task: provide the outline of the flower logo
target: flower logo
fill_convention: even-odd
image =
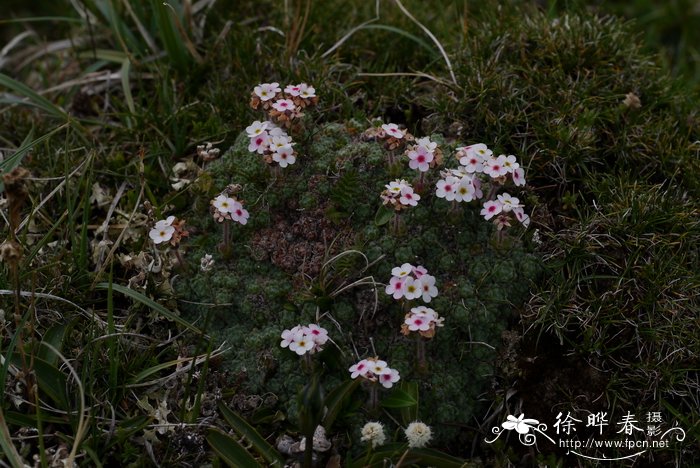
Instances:
[[[517,418],[511,415],[507,415],[507,421],[502,423],[502,427],[507,430],[511,430],[515,429],[519,434],[527,434],[530,429],[535,429],[539,423],[539,421],[534,419],[524,419],[524,413]]]

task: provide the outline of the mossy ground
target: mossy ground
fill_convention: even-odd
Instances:
[[[22,328],[25,352],[53,363],[39,342],[53,342],[79,374],[86,396],[90,428],[82,443],[87,463],[144,466],[153,458],[197,466],[213,459],[201,422],[226,427],[212,402],[223,400],[247,416],[266,437],[295,429],[295,393],[304,380],[296,356],[278,347],[281,329],[314,320],[317,306],[339,323],[328,327],[344,355],[329,349],[323,356],[329,388],[346,376],[356,349],[363,357],[375,352],[420,386],[420,417],[436,426],[436,446],[462,458],[479,455],[485,464],[528,462],[532,454],[482,443],[489,425],[520,409],[545,420],[555,405],[614,407],[632,411],[662,410],[697,440],[698,298],[698,124],[695,64],[682,51],[695,50],[696,15],[680,1],[664,2],[661,22],[642,17],[643,31],[588,5],[538,7],[517,2],[487,2],[465,5],[440,0],[427,12],[420,1],[403,2],[440,40],[450,57],[457,84],[430,38],[393,4],[381,4],[380,19],[357,31],[331,53],[325,53],[353,26],[374,18],[374,2],[312,2],[303,32],[304,2],[221,2],[194,17],[207,20],[203,29],[186,22],[196,54],[163,33],[169,17],[154,15],[155,2],[104,10],[95,2],[85,2],[92,15],[89,23],[68,5],[63,11],[71,21],[35,22],[37,34],[24,35],[0,60],[3,72],[43,94],[45,101],[3,78],[2,147],[13,148],[58,128],[55,134],[36,144],[22,162],[35,175],[22,215],[32,214],[18,234],[25,253],[20,269],[18,288],[50,295],[18,301],[29,327],[9,319],[15,303],[3,294],[3,354]],[[382,186],[390,180],[379,145],[357,139],[374,116],[406,125],[413,134],[438,137],[446,147],[482,141],[499,152],[516,154],[527,169],[528,187],[521,195],[544,242],[533,244],[530,232],[514,231],[499,244],[475,207],[452,208],[426,190],[421,205],[402,215],[400,235],[374,222]],[[207,340],[157,315],[150,303],[127,298],[95,283],[127,284],[135,272],[116,259],[151,248],[141,218],[145,199],[154,205],[157,215],[173,214],[187,219],[190,233],[183,250],[189,269],[145,276],[144,294],[200,325],[233,348],[201,373],[170,378],[156,365],[207,350]],[[265,81],[314,83],[322,100],[298,137],[299,162],[276,176],[246,148],[242,128],[260,117],[247,106],[251,87]],[[413,368],[413,342],[398,335],[402,307],[380,291],[377,313],[369,286],[354,288],[330,300],[327,293],[343,280],[371,274],[381,284],[400,262],[422,263],[437,279],[441,294],[430,304],[446,318],[446,325],[427,346],[430,374],[422,375]],[[38,425],[47,436],[19,447],[27,460],[45,446],[70,445],[79,428],[78,403],[52,391],[57,381],[72,390],[76,386],[58,362],[40,368],[39,394],[60,411],[3,405],[12,434]],[[207,214],[210,199],[228,183],[241,183],[251,223],[235,227],[232,257],[225,261],[217,252],[222,230]],[[171,188],[172,165],[191,158],[204,140],[229,150],[182,192]],[[334,434],[343,450],[357,442],[364,398],[358,395]],[[698,448],[689,442],[643,462],[687,465],[697,461]],[[168,402],[170,423],[191,423],[163,436],[148,425],[160,421],[143,399]],[[599,5],[628,15],[649,8],[646,1]],[[348,249],[362,252],[373,265],[366,271],[360,255],[346,256],[324,271],[323,262]],[[95,198],[94,183],[120,198],[113,209]],[[648,51],[675,39],[672,31],[682,31],[667,60]],[[199,273],[198,260],[205,252],[215,255],[215,269]],[[14,290],[12,269],[0,268],[0,289]],[[25,29],[22,22],[7,24],[1,35],[7,42]],[[563,451],[537,455],[553,465],[570,461]],[[7,390],[29,396],[14,374],[6,378]],[[30,15],[58,14],[53,5],[31,8]],[[622,104],[628,92],[640,97],[640,109]],[[90,72],[106,70],[114,76],[98,82]],[[148,387],[129,387],[153,377],[165,379]],[[191,405],[195,394],[205,395],[201,408]],[[186,19],[179,3],[171,1],[174,13]],[[150,442],[154,457],[141,455]],[[50,49],[44,43],[69,38]],[[640,31],[655,42],[642,44]],[[108,219],[108,231],[97,230]]]

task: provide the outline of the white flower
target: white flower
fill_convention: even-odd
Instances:
[[[273,103],[272,107],[280,112],[284,112],[286,111],[295,109],[295,105],[293,101],[288,99],[280,99]]]
[[[459,182],[459,179],[451,176],[447,176],[446,178],[438,181],[436,187],[436,196],[439,198],[444,198],[448,201],[454,200],[456,195],[456,186]]]
[[[400,180],[402,181],[396,180],[398,181],[393,181],[388,184],[385,185],[386,189],[390,192],[395,194],[399,194],[406,185],[405,181]]]
[[[487,201],[483,206],[482,210],[481,210],[480,214],[484,216],[485,220],[489,220],[502,211],[502,204],[497,201]]]
[[[391,124],[383,124],[382,127],[386,134],[397,139],[402,139],[404,136],[403,132],[399,129],[397,124],[389,123]]]
[[[386,362],[382,360],[375,359],[373,360],[369,360],[369,370],[376,375],[381,375],[386,373],[390,373],[391,369],[388,368]]]
[[[280,148],[287,146],[292,146],[293,144],[290,137],[286,134],[282,135],[272,136],[270,145],[270,149],[274,151]]]
[[[437,143],[430,140],[429,137],[424,137],[416,140],[417,145],[422,146],[427,149],[430,153],[434,153],[434,152],[437,148]]]
[[[223,214],[230,213],[232,212],[235,206],[238,202],[232,198],[226,196],[220,193],[213,201],[213,205],[217,210]]]
[[[254,93],[263,101],[267,101],[274,98],[278,92],[282,91],[278,83],[274,82],[272,83],[263,83],[259,85],[254,88]]]
[[[301,325],[298,325],[289,330],[284,330],[281,335],[282,341],[280,344],[281,347],[284,348],[288,347],[293,340],[296,335],[302,331]]]
[[[384,429],[382,424],[378,422],[367,422],[361,430],[361,441],[365,442],[369,442],[373,448],[384,444],[386,440],[386,436],[384,432]]]
[[[397,277],[401,277],[399,278],[405,277],[412,273],[414,266],[409,263],[404,263],[399,267],[395,267],[391,270],[392,276]]]
[[[290,144],[277,149],[275,153],[272,154],[272,159],[279,164],[280,167],[284,168],[291,164],[294,164],[296,160],[293,149]]]
[[[421,422],[417,421],[408,425],[408,426],[405,430],[405,434],[408,441],[408,446],[411,448],[421,448],[425,447],[432,437],[432,433],[430,427]]]
[[[295,352],[300,356],[313,349],[314,347],[314,342],[312,338],[303,332],[303,328],[302,331],[297,332],[292,338],[289,344],[289,349]]]
[[[251,138],[255,137],[263,133],[268,127],[268,122],[254,121],[251,125],[246,128],[247,135]]]
[[[408,277],[405,281],[404,292],[404,296],[409,300],[416,299],[422,295],[421,284],[422,279],[420,280],[416,280],[412,277]]]
[[[504,193],[497,196],[498,201],[502,204],[502,212],[508,212],[516,208],[521,207],[520,202],[518,198],[514,197],[507,193]]]
[[[315,88],[306,84],[307,83],[301,83],[300,85],[299,83],[300,96],[305,99],[314,97],[316,96],[315,92]]]
[[[172,224],[175,220],[175,216],[170,215],[172,216],[170,216],[164,220],[160,220],[156,222],[155,226],[156,228],[160,228],[168,226],[171,226]]]
[[[168,224],[166,226],[165,221],[159,221],[154,228],[149,231],[149,236],[155,244],[159,244],[170,240],[175,232],[175,228]]]
[[[460,181],[455,190],[454,200],[459,201],[469,202],[473,200],[476,191],[473,180],[470,176],[464,176]]]
[[[399,201],[402,205],[409,206],[416,206],[421,197],[418,194],[414,193],[413,188],[409,187],[404,187],[401,191],[401,195]]]
[[[515,170],[519,168],[519,164],[516,161],[516,157],[513,155],[508,155],[505,159],[503,166],[506,168],[507,172],[511,173],[515,171]]]
[[[468,156],[472,155],[472,154],[476,155],[480,157],[482,161],[485,160],[493,155],[493,152],[486,145],[482,143],[472,145],[458,149],[465,151]]]

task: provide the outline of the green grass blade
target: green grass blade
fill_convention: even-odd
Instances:
[[[68,121],[70,117],[65,111],[24,84],[19,82],[4,74],[0,73],[0,86],[7,88],[18,94],[23,98],[18,102],[25,103],[28,101],[28,103],[43,110],[49,114],[60,119]]]
[[[16,167],[19,166],[23,159],[33,147],[47,140],[53,135],[68,126],[70,124],[63,124],[42,136],[30,141],[30,136],[26,137],[25,140],[17,150],[12,155],[0,162],[0,176],[10,171]],[[0,192],[4,191],[4,185],[0,177]],[[29,135],[32,135],[31,131]]]
[[[111,284],[111,288],[115,291],[120,293],[148,307],[170,320],[175,322],[192,331],[198,334],[202,334],[203,332],[193,325],[182,318],[176,315],[151,299],[139,292],[117,284]],[[96,284],[96,289],[107,290],[110,288],[110,283],[106,282]]]
[[[330,429],[343,408],[346,404],[348,400],[359,386],[361,379],[355,379],[344,382],[330,392],[324,402],[326,408],[326,414],[323,421],[323,424],[326,429]]]
[[[239,442],[220,431],[212,429],[208,432],[207,440],[212,448],[226,464],[232,467],[239,468],[259,468],[261,465],[248,453],[246,449],[239,444]]]
[[[224,404],[220,402],[218,406],[220,411],[226,420],[236,432],[247,439],[252,445],[254,450],[262,456],[263,456],[270,466],[284,466],[284,461],[275,448],[264,439],[250,424]]]
[[[120,77],[124,95],[127,106],[131,114],[134,115],[136,113],[134,101],[131,91],[130,78],[130,73],[131,63],[129,59],[125,59],[122,63],[120,71]],[[131,128],[131,119],[127,119],[129,128]]]
[[[0,408],[0,448],[2,448],[3,455],[9,462],[13,468],[24,468],[25,464],[23,463],[22,459],[12,441],[10,433],[1,407]]]
[[[191,62],[191,57],[184,43],[184,39],[178,31],[176,27],[174,18],[170,15],[178,14],[172,5],[158,0],[151,0],[151,5],[154,11],[156,23],[159,31],[162,44],[175,68],[181,71],[186,71]]]

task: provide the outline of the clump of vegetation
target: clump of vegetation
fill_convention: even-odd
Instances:
[[[80,3],[52,30],[36,25],[52,42],[13,26],[0,56],[6,155],[0,162],[4,182],[0,316],[1,385],[8,396],[0,409],[0,450],[13,466],[33,458],[39,464],[198,465],[222,461],[252,464],[341,459],[351,466],[395,463],[457,466],[477,454],[488,464],[516,462],[522,454],[481,444],[489,425],[520,408],[546,421],[553,405],[587,403],[590,409],[666,410],[692,435],[697,419],[697,364],[698,208],[697,116],[684,87],[636,42],[630,25],[585,9],[560,13],[498,1],[466,6],[436,1],[437,16],[414,17],[422,2],[341,2],[336,5],[300,1],[231,5],[221,2]],[[692,447],[661,455],[667,463],[697,460]],[[485,206],[463,204],[484,196]]]

